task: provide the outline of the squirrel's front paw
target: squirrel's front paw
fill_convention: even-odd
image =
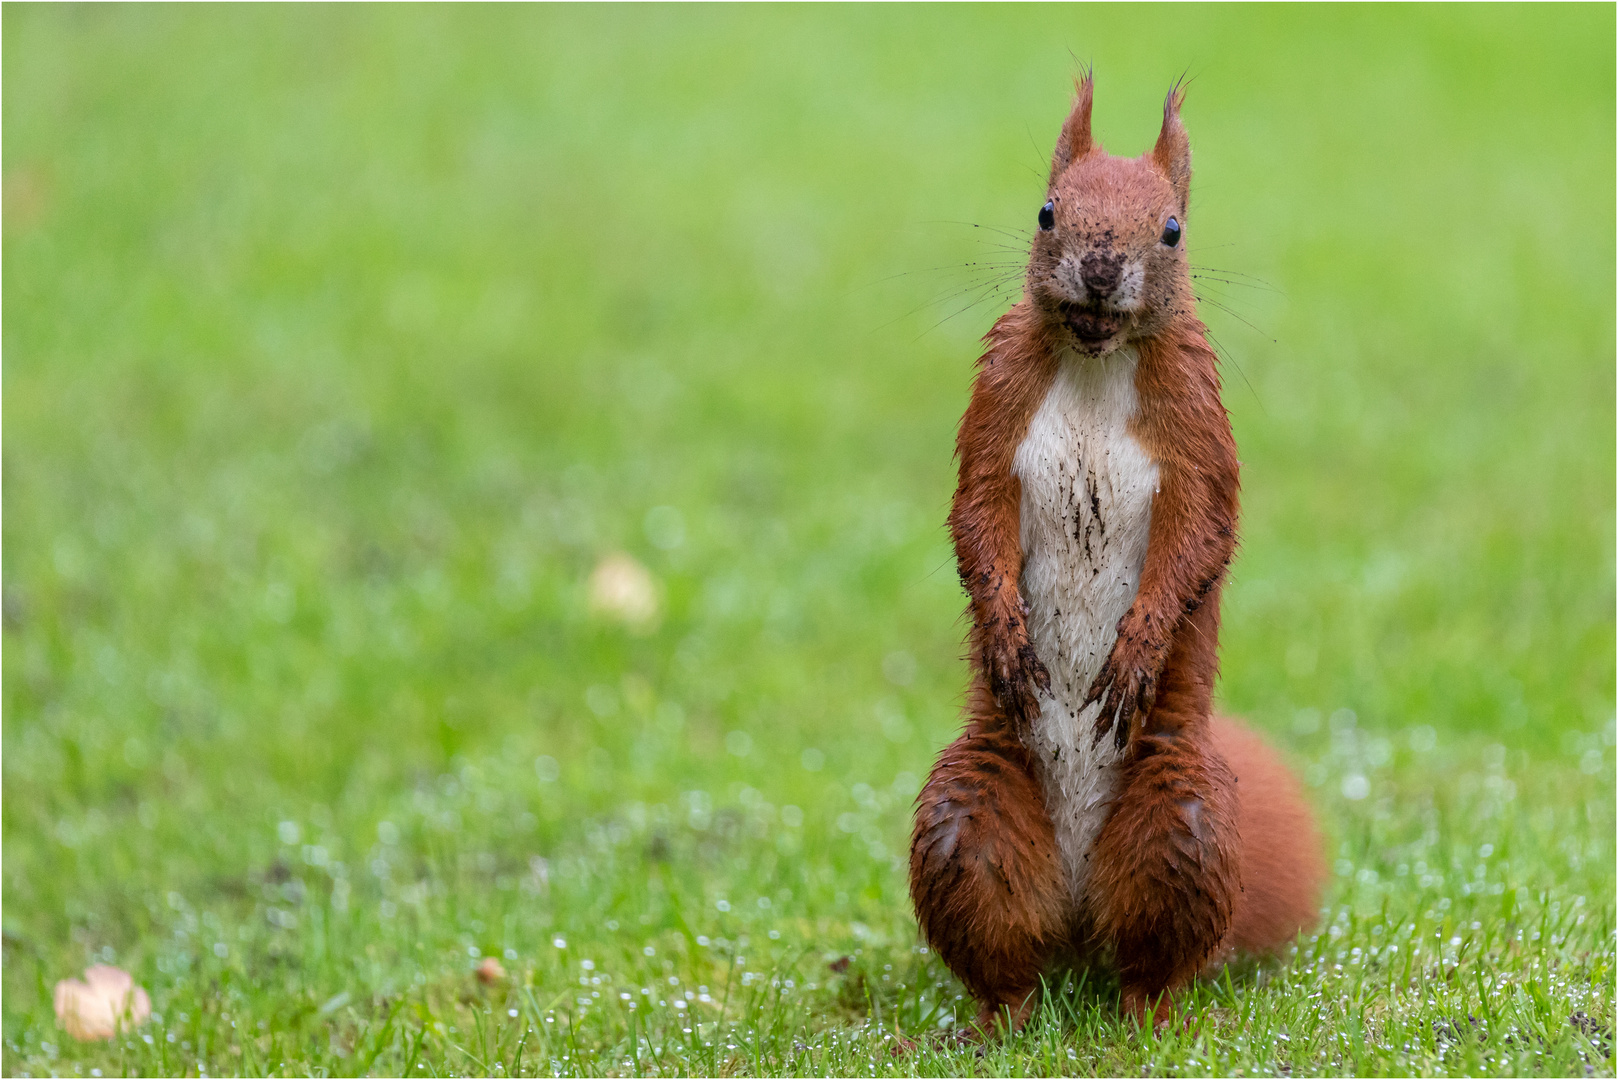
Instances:
[[[1050,680],[1048,672],[1025,635],[1007,635],[987,648],[984,665],[995,700],[1013,722],[1019,725],[1031,723],[1042,712],[1037,693],[1049,690]]]
[[[1113,732],[1116,745],[1120,750],[1126,745],[1134,716],[1149,713],[1155,700],[1158,674],[1162,668],[1164,650],[1143,635],[1121,625],[1118,637],[1107,660],[1091,685],[1084,706],[1099,701],[1101,708],[1094,727],[1094,741],[1098,742],[1109,730]]]

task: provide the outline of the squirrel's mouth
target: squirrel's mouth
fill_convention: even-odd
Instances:
[[[1116,336],[1122,329],[1126,317],[1124,313],[1064,301],[1057,305],[1057,312],[1062,322],[1083,346],[1099,346]]]

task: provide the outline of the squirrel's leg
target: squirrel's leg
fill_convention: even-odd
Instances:
[[[1155,705],[1133,734],[1123,761],[1123,774],[1114,807],[1093,848],[1089,889],[1098,943],[1112,948],[1120,974],[1123,1010],[1140,1021],[1152,1010],[1159,1026],[1167,1021],[1173,994],[1189,982],[1218,951],[1230,928],[1233,907],[1241,886],[1235,779],[1215,746],[1210,723],[1211,683],[1216,667],[1210,653],[1216,640],[1217,600],[1183,621],[1162,673]]]
[[[1021,1026],[1036,1004],[1042,970],[1065,941],[1069,896],[1041,786],[1032,771],[1032,759],[980,680],[973,690],[973,716],[964,734],[942,752],[919,797],[910,859],[910,886],[919,921],[928,942],[979,1002],[978,1022],[987,1030],[1009,1017],[1013,1030]]]

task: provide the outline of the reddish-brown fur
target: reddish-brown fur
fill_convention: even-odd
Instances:
[[[1299,928],[1310,925],[1316,916],[1316,904],[1326,873],[1322,842],[1297,778],[1257,735],[1227,718],[1217,718],[1213,725],[1213,743],[1237,780],[1238,830],[1242,845],[1243,891],[1239,894],[1224,947],[1231,951],[1255,953],[1269,951],[1292,938]]]
[[[1230,951],[1274,949],[1311,922],[1322,876],[1318,837],[1296,782],[1261,741],[1232,722],[1212,720],[1221,588],[1236,540],[1238,462],[1207,332],[1195,314],[1183,247],[1154,246],[1166,215],[1185,221],[1191,162],[1177,92],[1169,96],[1157,145],[1139,160],[1110,157],[1090,138],[1091,80],[1086,76],[1058,141],[1049,187],[1060,228],[1035,234],[1025,297],[994,324],[958,437],[959,483],[949,521],[972,618],[970,642],[974,678],[965,733],[943,753],[920,795],[911,860],[911,890],[924,935],[979,1001],[981,1022],[1008,1009],[1014,1025],[1026,1016],[1040,976],[1057,956],[1109,957],[1120,973],[1124,1009],[1137,1018]],[[1115,801],[1089,856],[1090,882],[1085,899],[1069,897],[1039,772],[1023,742],[1050,678],[1030,642],[1021,590],[1020,483],[1012,471],[1013,457],[1055,376],[1063,349],[1100,356],[1124,342],[1135,347],[1138,408],[1129,430],[1159,468],[1140,587],[1088,697],[1103,704],[1094,735],[1127,742]],[[1078,308],[1057,283],[1057,258],[1085,244],[1086,260],[1145,259],[1143,304],[1128,313]]]
[[[923,793],[927,814],[918,817],[911,855],[911,886],[924,934],[980,1003],[980,1020],[987,1021],[1007,1007],[1018,1024],[1027,1015],[1047,959],[1069,943],[1069,906],[1052,827],[1029,753],[981,681],[972,690],[973,708],[965,732],[941,754]]]

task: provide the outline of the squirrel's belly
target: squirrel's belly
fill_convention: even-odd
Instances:
[[[1022,486],[1020,535],[1023,557],[1021,580],[1031,642],[1050,675],[1050,693],[1041,695],[1043,709],[1027,740],[1041,766],[1046,797],[1074,899],[1083,899],[1089,852],[1108,813],[1120,755],[1111,736],[1095,742],[1092,729],[1100,706],[1080,707],[1115,641],[1117,624],[1135,598],[1146,553],[1152,500],[1158,485],[1158,467],[1127,427],[1137,408],[1134,349],[1124,348],[1102,358],[1067,355],[1015,455],[1013,469]]]

